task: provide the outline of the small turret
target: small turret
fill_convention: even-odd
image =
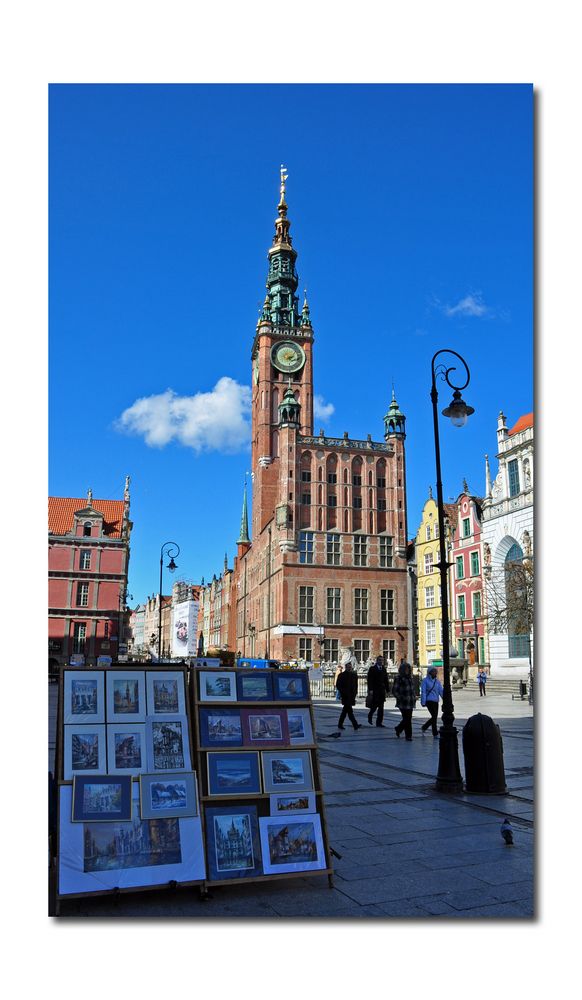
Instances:
[[[384,417],[385,431],[385,439],[387,440],[391,437],[396,437],[405,438],[405,416],[401,411],[396,400],[394,388],[392,390],[392,399],[387,413]]]
[[[279,412],[279,426],[283,426],[287,425],[300,427],[300,412],[301,408],[300,403],[296,400],[291,383],[291,378],[289,378],[288,386],[284,396],[278,408]]]
[[[248,532],[248,520],[247,497],[247,489],[246,480],[245,478],[242,513],[239,539],[237,540],[237,544],[248,545],[250,544],[250,540]]]

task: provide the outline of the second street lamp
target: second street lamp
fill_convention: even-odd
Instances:
[[[459,354],[449,349],[437,351],[432,359],[432,377],[431,398],[433,410],[436,468],[437,505],[438,511],[442,617],[443,689],[442,725],[440,730],[439,751],[439,762],[436,785],[438,791],[457,793],[463,791],[463,783],[459,765],[457,730],[454,724],[454,708],[452,697],[450,675],[450,648],[448,602],[448,564],[446,554],[445,521],[444,513],[437,406],[438,396],[436,385],[437,376],[443,379],[454,391],[452,400],[448,407],[442,411],[444,416],[449,417],[455,426],[461,427],[475,410],[463,401],[461,392],[469,384],[470,374],[467,364]],[[453,355],[461,361],[466,371],[466,379],[460,386],[451,381],[450,374],[456,370],[456,366],[435,365],[436,358],[443,354]]]
[[[159,599],[158,636],[158,662],[160,662],[162,657],[162,645],[161,641],[162,627],[162,585],[163,563],[164,554],[170,557],[170,561],[166,567],[170,572],[174,572],[177,567],[173,557],[180,554],[180,548],[175,542],[167,542],[162,544],[160,555]]]

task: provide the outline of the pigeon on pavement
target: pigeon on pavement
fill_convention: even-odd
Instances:
[[[501,835],[505,842],[507,846],[513,846],[513,829],[510,822],[508,818],[505,818],[501,826]]]

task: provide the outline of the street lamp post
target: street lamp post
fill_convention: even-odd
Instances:
[[[162,585],[163,563],[164,554],[168,555],[171,559],[166,568],[173,573],[177,567],[173,557],[180,554],[180,548],[175,542],[167,542],[162,545],[160,553],[159,599],[158,636],[158,661],[161,661],[162,655],[162,646],[161,642],[162,626]]]
[[[443,686],[443,703],[439,745],[439,763],[436,784],[437,791],[455,793],[462,792],[463,785],[459,764],[457,730],[454,724],[454,707],[452,699],[450,672],[450,647],[448,601],[448,564],[446,553],[445,520],[443,500],[437,403],[438,397],[435,378],[440,377],[453,389],[453,399],[443,414],[451,419],[454,426],[463,426],[474,410],[463,401],[461,392],[469,384],[470,374],[467,364],[457,352],[447,349],[437,351],[432,359],[432,383],[430,396],[432,402],[435,446],[437,501],[438,512],[442,618]],[[443,354],[453,355],[461,361],[466,371],[466,380],[458,386],[451,381],[450,374],[456,370],[456,365],[447,368],[444,364],[435,365],[436,358]]]

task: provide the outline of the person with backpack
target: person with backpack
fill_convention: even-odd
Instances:
[[[437,668],[433,666],[429,668],[421,686],[421,705],[429,711],[430,717],[428,721],[422,725],[421,730],[423,734],[432,726],[432,733],[434,738],[438,738],[437,724],[439,699],[443,697],[443,688],[437,676]]]
[[[340,695],[343,707],[338,722],[338,729],[343,730],[344,726],[343,724],[347,715],[352,724],[354,731],[362,727],[356,720],[353,711],[353,707],[356,703],[358,684],[358,679],[357,674],[353,669],[349,661],[344,664],[344,668],[337,678],[336,687]]]
[[[416,702],[416,698],[411,666],[407,662],[400,665],[396,679],[393,686],[392,693],[396,699],[396,705],[400,710],[402,717],[401,721],[395,728],[396,735],[398,739],[404,730],[406,741],[412,741],[412,713],[415,707]]]

